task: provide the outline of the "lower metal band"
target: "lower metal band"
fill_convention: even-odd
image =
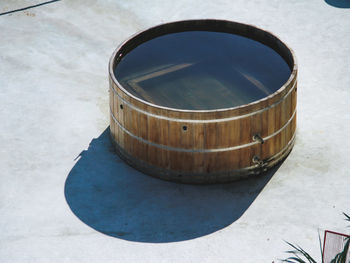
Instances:
[[[175,181],[183,183],[193,183],[197,184],[216,183],[222,183],[234,181],[260,174],[270,168],[281,162],[291,151],[295,142],[295,132],[293,137],[281,151],[274,155],[264,160],[264,166],[257,165],[226,171],[220,171],[207,173],[205,172],[198,173],[181,171],[175,171],[160,167],[155,166],[147,162],[137,158],[131,155],[125,150],[112,138],[117,152],[120,157],[130,165],[142,172],[158,178],[171,181]]]

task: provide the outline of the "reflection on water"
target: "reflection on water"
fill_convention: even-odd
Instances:
[[[287,81],[291,72],[287,64],[279,54],[269,47],[261,43],[242,36],[219,32],[197,31],[184,32],[168,34],[155,38],[140,45],[124,56],[115,69],[115,74],[120,83],[133,94],[147,101],[163,106],[182,109],[197,110],[205,110],[232,107],[256,101],[276,91]]]

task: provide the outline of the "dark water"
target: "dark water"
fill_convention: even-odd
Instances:
[[[249,103],[265,97],[279,89],[289,78],[291,71],[281,56],[272,49],[259,42],[241,36],[225,33],[201,31],[190,31],[165,35],[155,38],[140,45],[124,56],[114,70],[115,75],[120,83],[129,91],[138,97],[155,104],[173,108],[195,110],[206,110],[231,107]]]

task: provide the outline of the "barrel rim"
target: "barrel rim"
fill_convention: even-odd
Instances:
[[[187,20],[178,20],[170,22],[164,23],[159,24],[140,31],[132,35],[121,43],[115,50],[112,55],[109,61],[109,76],[117,87],[127,95],[132,98],[139,102],[147,105],[153,108],[161,110],[165,110],[173,112],[182,113],[212,113],[225,112],[239,110],[250,107],[254,105],[262,104],[271,98],[276,96],[284,91],[288,88],[295,87],[291,84],[295,78],[296,79],[297,70],[298,70],[296,57],[294,52],[292,48],[291,48],[277,36],[269,31],[253,25],[251,24],[247,24],[229,20],[217,19],[191,19]],[[241,26],[245,26],[251,29],[266,33],[275,38],[289,51],[292,59],[293,66],[291,70],[291,73],[288,79],[279,89],[265,97],[259,100],[254,101],[247,104],[243,104],[238,106],[226,108],[222,108],[207,110],[193,110],[173,108],[159,105],[149,102],[138,97],[132,94],[126,89],[121,85],[115,76],[114,71],[114,66],[116,62],[117,56],[125,45],[142,34],[155,29],[176,24],[187,23],[195,23],[198,22],[213,22],[213,23],[217,22],[235,24]],[[280,56],[282,56],[279,52],[275,50]]]

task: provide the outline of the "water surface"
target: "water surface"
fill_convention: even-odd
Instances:
[[[114,70],[114,74],[123,87],[134,95],[154,104],[173,108],[193,110],[207,110],[232,107],[252,102],[265,97],[279,89],[288,79],[291,73],[289,67],[282,57],[271,48],[259,42],[242,36],[226,33],[202,31],[187,31],[189,32],[172,33],[158,37],[143,43],[124,56]]]

